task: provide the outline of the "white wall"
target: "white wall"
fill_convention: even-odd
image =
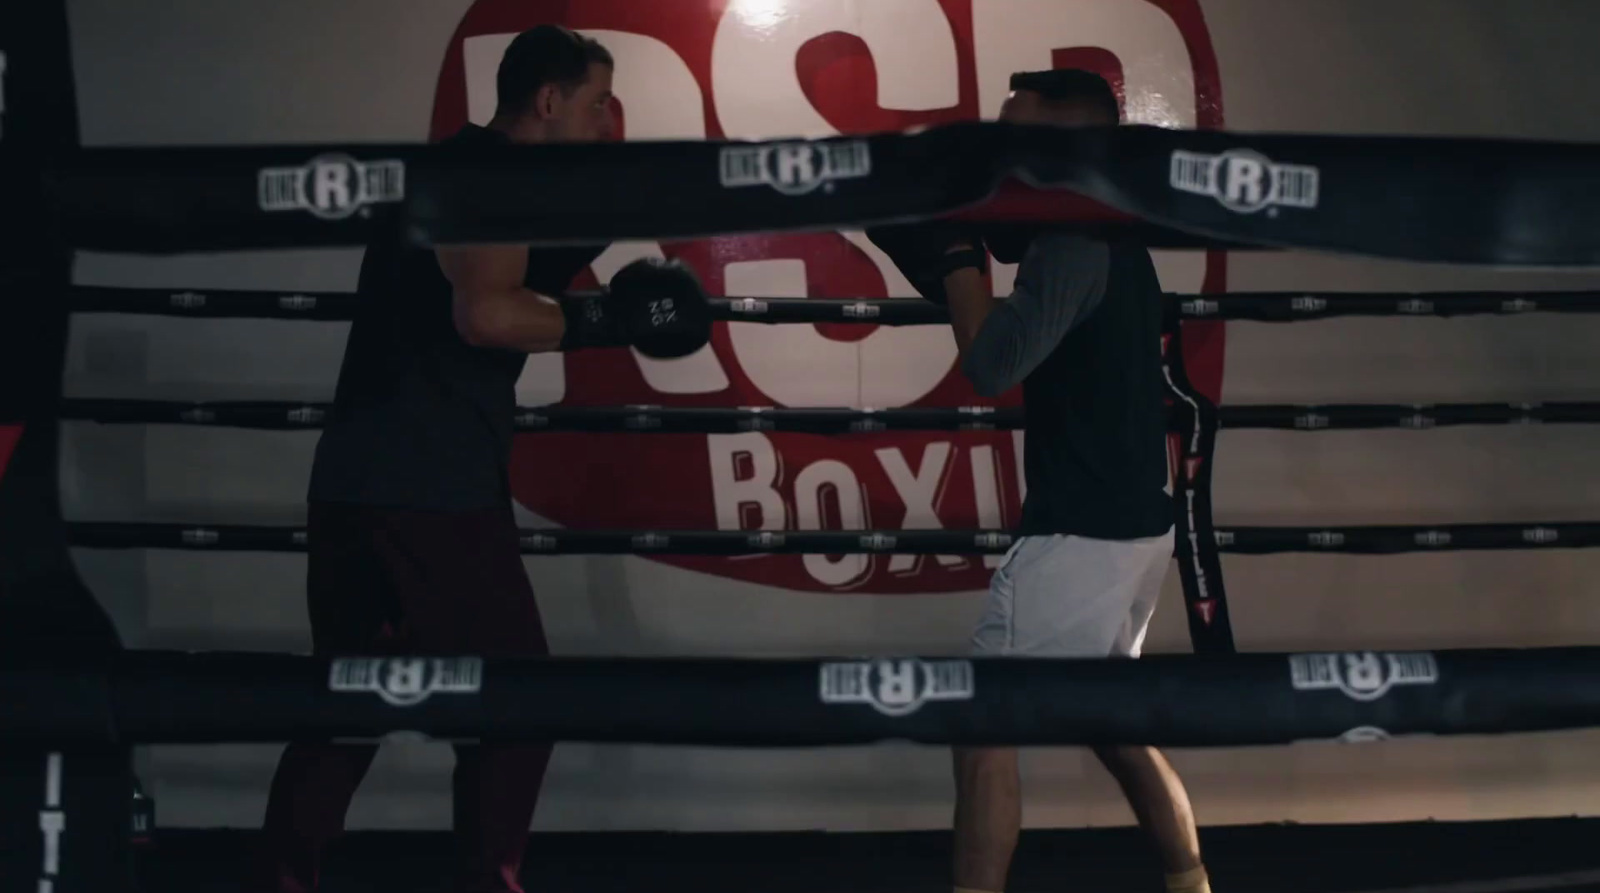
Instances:
[[[70,4],[85,141],[99,145],[423,139],[443,51],[466,2],[409,3],[403,17],[382,1],[239,3],[75,0]],[[1600,140],[1589,91],[1600,70],[1591,42],[1600,10],[1580,0],[1410,0],[1402,5],[1318,0],[1204,0],[1221,67],[1227,120],[1234,129],[1491,135]],[[1590,469],[1600,432],[1584,426],[1365,433],[1225,433],[1218,444],[1217,513],[1220,524],[1378,523],[1586,519],[1600,514],[1600,490]],[[1381,558],[1296,555],[1229,558],[1224,565],[1241,649],[1578,644],[1600,639],[1596,552],[1438,554]],[[896,828],[943,826],[951,805],[943,752],[902,747],[785,753],[562,746],[535,821],[538,828]],[[1571,734],[1178,753],[1205,822],[1358,821],[1589,813],[1600,792],[1599,735]],[[790,593],[617,557],[529,559],[558,653],[837,653],[957,650],[977,606],[973,593],[916,597]],[[1230,326],[1225,392],[1227,402],[1595,400],[1600,372],[1588,319],[1542,316],[1514,319],[1364,321]],[[69,518],[297,523],[315,434],[72,425],[66,427],[65,498]],[[75,321],[67,388],[72,396],[326,400],[330,395],[345,331],[343,325],[98,316]],[[297,555],[82,552],[77,562],[133,646],[298,650],[308,647]],[[1234,256],[1232,289],[1594,289],[1596,275],[1505,273],[1290,254]],[[166,825],[252,825],[259,821],[275,747],[157,748],[142,758]],[[336,251],[152,259],[87,255],[77,271],[84,284],[346,290],[355,284],[356,256]],[[350,817],[357,827],[440,827],[447,819],[447,750],[408,743],[386,749]],[[1073,750],[1031,755],[1029,823],[1074,826],[1128,821],[1111,784]],[[1158,652],[1188,648],[1175,573],[1149,646]]]

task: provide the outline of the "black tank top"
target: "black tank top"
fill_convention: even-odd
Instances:
[[[460,338],[452,318],[452,290],[431,248],[418,248],[404,241],[397,219],[390,225],[379,222],[379,234],[368,244],[360,270],[358,302],[339,375],[333,408],[316,450],[309,490],[309,500],[424,509],[455,510],[503,506],[510,500],[508,468],[516,407],[515,386],[527,357],[523,352],[470,346]],[[543,294],[560,294],[607,246],[530,248],[526,286]],[[499,132],[470,125],[444,142],[465,145],[507,142]]]
[[[1173,524],[1172,498],[1164,491],[1167,479],[1165,393],[1161,355],[1162,291],[1153,263],[1143,246],[1111,243],[1105,296],[1085,321],[1073,327],[1053,351],[1024,381],[1024,468],[1027,487],[1019,533],[1023,535],[1070,534],[1103,539],[1136,539],[1164,534]]]

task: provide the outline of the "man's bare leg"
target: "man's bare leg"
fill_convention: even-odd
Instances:
[[[954,881],[957,890],[1004,892],[1011,861],[1019,836],[1021,821],[1020,783],[1017,749],[1011,748],[957,748],[954,756],[957,793],[954,826]]]
[[[1140,746],[1096,747],[1096,755],[1117,781],[1141,826],[1154,841],[1167,876],[1169,890],[1175,893],[1209,893],[1209,882],[1203,867],[1196,823],[1190,801],[1181,779],[1158,749]]]

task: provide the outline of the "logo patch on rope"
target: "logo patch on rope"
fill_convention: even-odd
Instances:
[[[975,689],[972,663],[966,660],[925,661],[910,658],[824,663],[820,671],[820,697],[823,704],[868,704],[880,713],[890,716],[904,716],[912,714],[930,701],[963,701],[972,699]]]
[[[782,547],[786,539],[784,534],[766,531],[762,531],[748,536],[746,540],[748,546],[753,549],[769,549]]]
[[[1324,548],[1339,548],[1345,544],[1345,535],[1341,533],[1332,531],[1316,531],[1308,534],[1308,544],[1313,547]]]
[[[807,194],[838,180],[866,177],[872,172],[868,142],[860,140],[826,142],[793,142],[746,146],[728,146],[720,152],[721,185],[726,188],[767,185],[786,195],[795,196]]]
[[[385,702],[395,707],[411,707],[422,703],[435,694],[477,694],[481,689],[484,663],[478,658],[350,658],[333,660],[330,670],[329,691],[341,693],[373,692]]]
[[[341,220],[362,212],[370,205],[403,201],[405,194],[405,168],[403,162],[396,160],[360,161],[342,154],[325,154],[300,167],[266,168],[258,173],[258,200],[263,212],[306,211],[323,220]]]
[[[1339,743],[1354,744],[1369,743],[1387,741],[1391,737],[1387,731],[1381,728],[1373,726],[1360,726],[1346,731],[1336,739]]]
[[[1357,701],[1376,701],[1396,685],[1432,685],[1438,681],[1439,674],[1434,656],[1428,652],[1400,653],[1351,652],[1347,653],[1318,653],[1291,655],[1289,659],[1293,689],[1301,691],[1337,690]]]
[[[1522,530],[1522,538],[1526,543],[1541,545],[1552,543],[1559,539],[1559,531],[1552,529],[1539,527]]]
[[[1320,175],[1317,167],[1276,163],[1257,153],[1247,150],[1230,150],[1219,155],[1209,155],[1178,150],[1171,156],[1170,185],[1175,190],[1214,198],[1225,208],[1236,213],[1251,214],[1276,206],[1306,209],[1316,208],[1319,199]]]

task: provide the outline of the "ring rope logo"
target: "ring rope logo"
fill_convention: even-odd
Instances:
[[[1439,547],[1448,546],[1452,541],[1452,535],[1445,531],[1429,530],[1415,534],[1414,541],[1417,545],[1427,547]]]
[[[1339,743],[1352,744],[1372,743],[1390,740],[1391,736],[1386,730],[1375,726],[1358,726],[1343,733],[1336,739]]]
[[[873,660],[823,663],[820,669],[820,697],[823,704],[866,704],[885,716],[898,717],[912,715],[928,702],[972,700],[975,692],[972,662],[965,660],[926,661],[913,658],[892,659],[881,658]]]
[[[1349,652],[1345,653],[1315,653],[1290,655],[1291,684],[1296,691],[1336,690],[1357,701],[1368,702],[1380,699],[1396,685],[1434,685],[1440,677],[1434,654],[1426,652],[1399,653]]]
[[[785,196],[801,196],[825,187],[831,189],[832,181],[865,177],[871,174],[870,148],[865,140],[846,140],[822,142],[792,142],[758,145],[725,147],[720,154],[720,181],[724,189],[766,184]]]
[[[376,204],[401,202],[405,197],[405,165],[400,160],[380,160],[364,162],[342,154],[325,154],[300,167],[264,168],[258,174],[258,197],[260,209],[267,212],[305,211],[320,219],[332,221],[349,218]]]
[[[1308,534],[1308,544],[1314,547],[1323,548],[1335,548],[1342,547],[1345,542],[1344,534],[1333,531],[1316,531]]]
[[[1009,548],[1013,541],[1011,534],[991,532],[986,532],[975,535],[975,546],[982,549],[999,550]]]
[[[770,549],[782,547],[786,540],[784,534],[767,531],[763,531],[747,536],[747,545],[754,549]]]
[[[214,529],[202,528],[192,528],[179,531],[179,540],[187,546],[208,546],[217,544],[220,540],[220,533]]]
[[[461,695],[480,693],[483,676],[483,662],[479,657],[461,658],[347,658],[334,660],[330,667],[329,690],[338,693],[375,693],[387,704],[397,707],[412,707],[422,703],[435,694]]]
[[[520,538],[520,543],[523,548],[533,551],[554,551],[560,543],[556,537],[542,534],[531,534]]]
[[[1320,173],[1317,167],[1277,163],[1251,150],[1233,149],[1216,156],[1179,150],[1171,155],[1170,186],[1178,191],[1211,197],[1228,210],[1241,214],[1251,214],[1277,206],[1313,210],[1319,203]]]

